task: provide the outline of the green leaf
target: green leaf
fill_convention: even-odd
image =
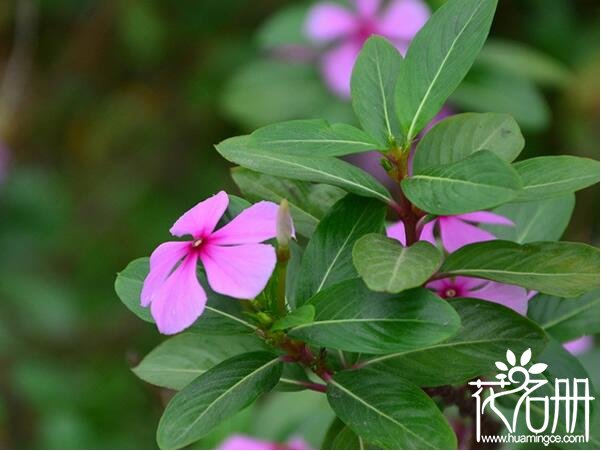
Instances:
[[[171,399],[160,421],[157,432],[157,442],[161,449],[178,449],[190,444],[207,434],[217,425],[253,402],[262,394],[272,389],[278,381],[282,370],[282,364],[277,356],[266,352],[254,352],[233,357],[219,364],[197,378]]]
[[[182,389],[196,378],[227,358],[246,352],[266,349],[264,345],[258,338],[249,335],[231,336],[204,335],[199,333],[186,332],[168,339],[162,343],[152,351],[132,370],[138,377],[151,384],[176,390]]]
[[[365,132],[350,125],[340,123],[331,125],[323,119],[311,119],[309,120],[295,120],[277,123],[260,128],[250,135],[250,143],[255,148],[280,154],[287,154],[308,157],[326,157],[339,156],[374,150],[378,145]]]
[[[268,50],[276,49],[280,49],[285,46],[294,45],[305,45],[309,43],[306,33],[303,30],[303,26],[306,20],[309,5],[293,5],[280,9],[268,18],[261,26],[258,33],[258,42],[261,47]]]
[[[457,162],[480,150],[489,150],[502,159],[511,162],[518,156],[524,147],[524,139],[517,123],[510,115],[498,113],[463,113],[446,118],[438,123],[419,141],[413,161],[413,171],[417,173],[426,168],[432,166],[446,165]]]
[[[351,352],[360,352],[376,354],[405,351],[418,348],[443,341],[455,333],[459,326],[459,318],[449,304],[436,296],[428,290],[420,288],[393,295],[371,292],[359,278],[341,282],[316,294],[308,302],[315,307],[315,317],[313,321],[290,329],[288,335],[301,339],[313,345],[338,349]]]
[[[353,113],[350,104],[334,97],[323,83],[321,75],[315,65],[294,63],[263,59],[243,66],[227,81],[220,103],[226,115],[239,123],[248,131],[272,123],[301,118],[321,117],[334,122],[353,122]]]
[[[276,331],[283,330],[293,327],[298,326],[312,322],[314,318],[315,314],[315,310],[313,306],[308,304],[300,307],[294,310],[284,317],[279,319],[275,322],[271,328],[272,331]]]
[[[355,63],[352,74],[351,85],[352,104],[356,115],[363,129],[377,141],[379,149],[387,149],[395,145],[401,133],[394,111],[394,92],[400,69],[401,57],[398,50],[384,38],[377,36],[372,36],[365,43]]]
[[[488,279],[503,283],[518,285],[547,294],[563,297],[575,297],[597,287],[599,283],[599,250],[586,244],[562,242],[540,242],[522,245],[507,241],[490,241],[468,245],[451,254],[441,266],[440,272],[448,276],[460,275]]]
[[[449,100],[451,104],[463,110],[469,111],[507,113],[513,116],[522,129],[531,130],[542,130],[548,125],[550,118],[550,111],[544,97],[534,84],[526,79],[495,71],[478,70],[474,68],[453,94]]]
[[[507,348],[518,354],[530,347],[535,355],[543,348],[546,342],[546,336],[543,330],[532,321],[501,305],[483,300],[458,298],[448,301],[460,316],[461,324],[459,331],[445,342],[415,350],[374,357],[365,361],[362,365],[375,365],[393,373],[397,372],[418,385],[432,387],[449,384],[459,384],[478,376],[484,375],[495,370],[495,361],[504,359]]]
[[[418,387],[397,375],[375,369],[362,369],[353,371],[344,371],[336,374],[328,384],[327,397],[332,408],[340,419],[357,434],[370,443],[385,449],[453,449],[457,446],[455,434],[432,399]]]
[[[562,63],[546,54],[526,45],[522,42],[515,42],[495,39],[495,40],[490,39],[484,46],[476,62],[477,65],[484,65],[495,71],[505,71],[521,78],[525,78],[545,86],[562,86],[569,80],[570,74],[568,70]]]
[[[439,215],[453,215],[491,208],[510,201],[518,195],[521,185],[519,177],[511,165],[488,150],[481,150],[458,162],[452,164],[426,168],[403,180],[401,184],[403,191],[412,203],[426,212]]]
[[[600,312],[599,289],[589,292],[575,299],[566,299],[545,295],[538,295],[529,302],[528,309],[528,317],[537,322],[547,333],[560,342],[567,342],[585,335],[589,335],[599,333],[599,316]]]
[[[560,239],[569,223],[575,204],[575,197],[572,193],[565,196],[550,199],[528,202],[507,204],[496,208],[492,211],[506,217],[515,222],[513,227],[483,224],[479,226],[490,231],[499,239],[523,243],[539,241],[554,241]]]
[[[364,444],[361,438],[354,433],[350,428],[344,426],[336,435],[333,439],[331,445],[329,449],[336,450],[357,450],[366,449]]]
[[[355,244],[353,250],[353,263],[359,274],[366,284],[371,290],[379,292],[398,293],[407,289],[423,285],[436,271],[442,263],[443,257],[442,253],[438,248],[427,242],[420,241],[408,247],[404,247],[396,240],[377,234],[370,234],[362,237]]]
[[[599,162],[591,159],[572,156],[544,156],[521,161],[513,165],[520,176],[523,184],[523,189],[517,200],[526,201],[553,198],[561,195],[568,194],[595,184],[599,182]]]
[[[408,145],[421,130],[439,111],[444,103],[466,75],[483,45],[489,31],[497,4],[497,0],[450,0],[435,12],[426,24],[413,39],[402,64],[396,90],[396,102],[397,112]]]
[[[215,293],[208,289],[208,285],[203,274],[199,272],[199,278],[204,288],[208,298],[205,310],[201,316],[194,324],[190,330],[198,327],[201,332],[222,335],[233,335],[243,333],[253,333],[257,328],[242,318],[239,301]],[[118,274],[115,284],[115,290],[125,306],[143,320],[154,324],[149,308],[143,308],[140,304],[140,296],[144,279],[149,271],[149,259],[146,257],[133,260],[123,271]]]
[[[335,204],[330,211],[319,224],[308,245],[303,255],[301,266],[296,282],[296,301],[298,306],[319,291],[340,281],[357,277],[357,274],[352,264],[352,251],[355,241],[365,234],[374,232],[378,233],[384,231],[385,206],[374,200],[364,200],[352,195],[348,195]]]
[[[323,184],[314,184],[271,176],[240,167],[236,167],[231,170],[232,177],[246,198],[254,202],[265,200],[279,203],[285,198],[289,203],[291,213],[296,231],[305,236],[310,237],[319,221],[334,203],[344,196],[344,191],[336,187]]]
[[[386,189],[370,175],[355,166],[335,158],[317,157],[300,157],[275,153],[254,148],[249,141],[248,135],[227,139],[216,146],[219,153],[226,159],[243,167],[271,175],[307,181],[325,183],[343,188],[347,191],[364,196],[378,199],[387,203],[391,201],[390,195]]]

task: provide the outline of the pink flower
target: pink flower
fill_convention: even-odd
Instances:
[[[492,224],[508,226],[514,226],[512,221],[500,215],[486,211],[475,212],[452,216],[440,216],[429,222],[424,226],[420,235],[420,240],[426,241],[436,244],[434,233],[437,226],[441,241],[444,249],[449,252],[453,252],[462,247],[468,244],[492,240],[497,238],[491,233],[475,226],[474,223]],[[387,235],[398,240],[405,246],[406,243],[404,222],[400,221],[387,228]]]
[[[427,284],[426,287],[436,292],[442,298],[447,299],[459,297],[468,297],[481,299],[500,304],[512,309],[517,312],[523,315],[527,313],[528,300],[535,294],[522,287],[492,282],[480,279],[457,276],[459,277],[449,278],[433,281]]]
[[[181,216],[169,231],[178,238],[187,235],[193,236],[191,241],[169,241],[158,246],[150,257],[150,271],[145,280],[141,295],[141,306],[150,306],[152,315],[161,333],[174,334],[190,326],[203,312],[207,297],[197,278],[197,263],[199,259],[203,264],[209,285],[215,292],[236,298],[245,299],[254,298],[263,290],[273,271],[276,263],[276,255],[273,246],[258,243],[276,237],[277,204],[269,202],[259,202],[246,209],[222,228],[215,230],[218,222],[225,212],[229,202],[227,194],[222,191],[201,202]]]
[[[569,352],[574,355],[579,355],[584,353],[592,349],[593,345],[593,336],[584,336],[568,342],[563,344],[564,348]]]
[[[429,18],[430,10],[422,0],[392,0],[383,11],[380,0],[354,0],[356,10],[352,11],[336,3],[330,2],[317,3],[310,11],[305,26],[305,32],[310,39],[319,44],[332,45],[322,58],[322,69],[325,80],[332,91],[343,97],[350,96],[350,82],[353,65],[365,41],[373,34],[381,35],[389,39],[404,56],[411,40]]]
[[[280,449],[299,450],[306,450],[310,449],[310,446],[300,438],[294,438],[285,443],[278,443],[266,441],[243,435],[231,435],[216,448],[222,450],[276,450]]]

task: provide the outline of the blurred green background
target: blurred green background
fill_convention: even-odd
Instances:
[[[348,116],[348,105],[326,93],[313,66],[304,64],[278,75],[272,46],[294,37],[295,31],[265,21],[287,7],[303,8],[311,2],[275,0],[24,0],[3,0],[0,9],[0,448],[155,448],[154,430],[168,394],[138,380],[129,369],[162,339],[152,326],[140,321],[122,306],[113,291],[114,275],[133,258],[149,254],[156,245],[168,237],[168,228],[183,211],[220,188],[235,192],[226,163],[213,151],[213,144],[271,119],[317,115],[324,110],[332,117]],[[551,59],[561,77],[548,77],[534,59],[485,61],[470,75],[475,82],[490,85],[491,102],[507,101],[521,115],[527,141],[525,157],[541,154],[570,154],[599,158],[599,0],[501,0],[491,36],[524,44]],[[598,243],[598,188],[579,192],[576,212],[565,238],[592,243]],[[306,417],[312,408],[286,397],[272,401],[289,406],[289,419]],[[453,98],[455,110],[478,108],[476,95],[465,89]],[[506,72],[518,78],[497,82],[488,77]],[[310,91],[316,101],[295,110]],[[265,85],[272,90],[284,86],[276,97],[264,96]],[[274,417],[266,406],[262,418],[271,425]],[[598,356],[586,364],[598,368]],[[429,1],[433,9],[443,1]]]

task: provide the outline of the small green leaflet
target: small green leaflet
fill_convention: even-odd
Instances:
[[[370,234],[362,237],[355,244],[353,250],[353,263],[359,274],[371,290],[379,292],[398,293],[405,290],[423,285],[436,271],[442,263],[443,256],[440,250],[428,242],[420,241],[408,247],[404,247],[396,240],[377,234]]]
[[[284,330],[289,328],[298,326],[312,322],[314,318],[315,314],[315,308],[311,305],[307,304],[300,307],[294,310],[287,315],[279,319],[275,322],[271,328],[272,331]]]

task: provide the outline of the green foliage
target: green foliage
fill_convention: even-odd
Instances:
[[[401,65],[401,57],[397,49],[384,38],[374,36],[367,40],[355,63],[351,80],[352,105],[356,115],[363,129],[375,139],[379,149],[387,149],[400,143],[401,134],[400,127],[395,117],[394,102],[395,88]]]
[[[386,202],[390,202],[390,195],[385,188],[370,175],[350,164],[334,158],[320,157],[306,157],[287,155],[258,149],[254,147],[248,137],[243,136],[225,140],[216,146],[219,153],[227,160],[253,170],[271,175],[306,181],[325,183],[340,187],[350,192],[368,197],[372,197]]]
[[[359,274],[370,289],[377,292],[399,293],[405,290],[424,285],[442,264],[443,256],[440,250],[428,242],[420,241],[408,247],[402,246],[397,240],[376,234],[368,234],[358,240],[353,249],[353,262]]]
[[[282,318],[278,319],[271,328],[272,331],[276,331],[283,330],[299,326],[313,322],[315,315],[315,308],[311,305],[307,304],[300,307],[294,310]]]
[[[277,356],[264,352],[254,352],[233,357],[219,364],[197,378],[171,399],[163,415],[157,429],[157,441],[161,449],[172,449],[184,447],[204,436],[222,421],[238,412],[275,386],[281,374],[282,364]]]
[[[264,343],[246,335],[229,335],[225,336],[207,335],[195,331],[181,334],[166,340],[146,356],[137,366],[132,369],[137,376],[151,384],[176,390],[182,389],[196,378],[227,358],[247,352],[265,349]]]
[[[332,205],[344,195],[344,191],[333,186],[322,184],[313,184],[301,181],[281,178],[259,173],[245,168],[237,167],[232,170],[232,177],[244,195],[253,202],[264,200],[280,203],[284,198],[288,201],[296,232],[310,238],[318,223]]]
[[[533,322],[505,307],[486,301],[474,299],[454,299],[449,302],[459,315],[461,320],[461,327],[457,333],[444,342],[412,351],[395,353],[366,359],[364,365],[375,365],[394,374],[401,374],[405,378],[421,386],[432,387],[450,384],[461,384],[477,376],[486,374],[495,370],[494,361],[503,359],[508,348],[517,354],[531,348],[535,356],[544,346],[547,339],[544,331]]]
[[[445,165],[457,162],[480,150],[488,150],[505,160],[511,162],[518,156],[524,147],[524,139],[517,123],[510,115],[497,113],[464,113],[452,116],[438,123],[419,141],[413,162],[413,171],[418,173],[427,167]]]
[[[296,297],[297,303],[302,303],[318,292],[338,282],[356,277],[357,274],[352,264],[352,250],[356,240],[367,233],[373,232],[377,233],[383,231],[384,225],[385,207],[375,200],[365,201],[356,196],[348,195],[334,205],[318,226],[309,243],[304,253],[296,285]]]
[[[396,110],[408,144],[436,114],[467,73],[484,43],[490,28],[497,4],[497,0],[457,0],[446,3],[434,13],[428,22],[413,39],[403,62],[397,84],[396,95]]]
[[[412,203],[426,212],[439,215],[450,215],[470,212],[494,207],[512,200],[516,198],[521,188],[521,184],[518,174],[509,164],[488,150],[481,150],[455,163],[430,167],[417,171],[410,177],[403,180],[401,184],[402,190]]]
[[[522,201],[527,201],[552,198],[574,192],[599,182],[599,162],[591,159],[568,156],[547,156],[524,160],[513,165],[523,181],[523,190],[518,199]]]
[[[521,286],[547,294],[563,297],[575,297],[597,287],[599,283],[599,250],[585,244],[561,242],[540,242],[522,245],[506,241],[489,241],[465,246],[449,256],[442,266],[440,272],[451,276],[460,275],[483,278]]]
[[[539,294],[528,303],[528,317],[535,321],[552,337],[561,342],[566,342],[580,337],[599,333],[599,290],[595,289],[575,299],[562,299],[557,297]]]
[[[387,449],[448,449],[456,447],[456,437],[434,402],[419,388],[398,375],[375,369],[369,368],[353,371],[339,372],[328,384],[328,401],[338,416],[357,434],[368,442]]]
[[[315,321],[297,326],[288,331],[289,335],[303,340],[313,345],[333,348],[351,352],[359,352],[375,354],[406,351],[441,342],[456,332],[459,326],[459,319],[456,313],[447,303],[423,288],[407,291],[395,295],[371,292],[360,279],[352,279],[341,282],[319,292],[307,302],[315,308]]]

